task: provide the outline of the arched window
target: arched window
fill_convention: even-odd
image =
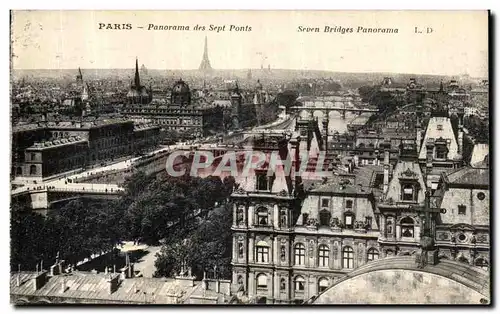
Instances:
[[[299,243],[297,244],[296,244],[294,249],[295,265],[304,265],[305,261],[305,248],[304,244],[300,243]]]
[[[318,251],[318,256],[319,266],[322,267],[328,267],[329,263],[329,247],[326,245],[323,244],[319,246]]]
[[[320,221],[320,226],[328,226],[330,225],[331,213],[327,210],[322,210],[319,215]]]
[[[386,227],[387,233],[388,234],[392,234],[393,232],[393,224],[392,219],[387,219]]]
[[[354,213],[350,211],[344,213],[344,222],[345,228],[349,229],[353,229],[353,228],[355,217]]]
[[[268,288],[267,287],[267,277],[266,275],[261,273],[262,274],[257,275],[257,288],[264,289]]]
[[[286,282],[285,278],[281,278],[280,281],[280,290],[282,291],[286,291]]]
[[[463,256],[460,256],[458,260],[460,262],[465,264],[469,264],[469,263],[468,259]]]
[[[379,254],[378,250],[374,248],[370,248],[367,253],[367,260],[370,261],[371,261],[379,259]]]
[[[478,258],[475,262],[475,266],[477,266],[485,270],[488,270],[489,266],[489,265],[488,261],[483,258]]]
[[[237,280],[237,284],[241,286],[242,285],[244,284],[243,278],[240,274],[240,276],[238,276]]]
[[[256,251],[257,263],[267,263],[269,260],[269,248],[266,242],[262,241],[259,241],[256,246]]]
[[[31,165],[30,168],[30,175],[36,175],[37,173],[37,169],[35,165]]]
[[[304,291],[305,287],[305,279],[301,276],[297,276],[295,279],[295,291],[302,292]]]
[[[260,225],[264,226],[268,225],[268,212],[267,208],[263,207],[260,207],[257,211],[257,224]]]
[[[405,201],[415,201],[416,199],[416,197],[415,188],[413,184],[403,184],[402,187],[402,200]]]
[[[363,143],[361,143],[357,146],[360,148],[364,148],[365,146],[365,144]]]
[[[348,246],[347,246],[343,248],[342,253],[342,267],[345,268],[349,269],[354,268],[354,252],[352,248]]]
[[[318,282],[318,292],[322,292],[326,290],[329,286],[329,280],[326,278],[320,278]]]
[[[402,237],[414,237],[414,221],[413,219],[409,217],[406,217],[402,219],[400,223],[401,225],[401,233]]]

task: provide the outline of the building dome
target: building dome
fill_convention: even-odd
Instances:
[[[183,106],[190,105],[191,101],[191,93],[188,84],[186,83],[181,79],[178,79],[180,80],[176,82],[172,88],[171,97],[171,104]]]
[[[173,87],[172,90],[173,93],[189,93],[190,91],[188,84],[186,83],[181,79],[178,79],[180,80],[176,82]]]

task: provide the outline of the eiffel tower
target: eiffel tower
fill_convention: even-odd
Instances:
[[[208,56],[207,38],[205,35],[204,50],[203,57],[200,65],[199,68],[200,71],[208,72],[212,70]]]

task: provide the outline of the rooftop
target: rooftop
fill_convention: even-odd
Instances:
[[[32,146],[27,149],[32,150],[40,150],[48,148],[58,147],[68,145],[74,145],[80,143],[86,143],[87,139],[82,138],[79,136],[72,136],[70,137],[53,140],[49,140],[41,142],[35,142]]]
[[[175,279],[157,278],[127,278],[119,283],[116,290],[112,293],[109,292],[109,275],[102,273],[81,272],[77,271],[72,273],[47,277],[45,284],[35,291],[31,279],[36,277],[36,272],[23,272],[19,273],[20,281],[20,285],[17,287],[17,273],[11,273],[10,282],[10,293],[14,295],[25,295],[43,297],[61,297],[65,298],[98,300],[112,302],[114,301],[130,303],[148,303],[169,304],[174,303],[177,298],[183,298],[201,284],[201,282],[195,282],[192,288]],[[63,285],[67,288],[63,293],[62,289]]]

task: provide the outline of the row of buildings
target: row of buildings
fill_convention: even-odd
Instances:
[[[301,303],[317,295],[351,271],[374,260],[400,255],[417,256],[422,248],[421,241],[426,234],[433,239],[435,258],[455,260],[472,266],[488,269],[490,264],[490,231],[489,154],[487,146],[474,147],[472,161],[463,162],[462,149],[463,137],[454,131],[449,117],[440,109],[431,112],[427,123],[415,128],[414,135],[364,142],[361,138],[348,151],[354,152],[363,144],[373,153],[375,162],[364,162],[361,156],[347,164],[336,167],[327,178],[306,179],[298,175],[299,151],[308,150],[312,161],[316,158],[310,149],[315,146],[321,151],[325,149],[316,120],[300,123],[291,138],[267,137],[268,144],[259,146],[268,153],[277,150],[294,157],[295,172],[282,178],[256,174],[255,185],[246,179],[232,195],[233,204],[233,283],[244,290],[252,303]],[[275,145],[285,140],[288,145]]]

